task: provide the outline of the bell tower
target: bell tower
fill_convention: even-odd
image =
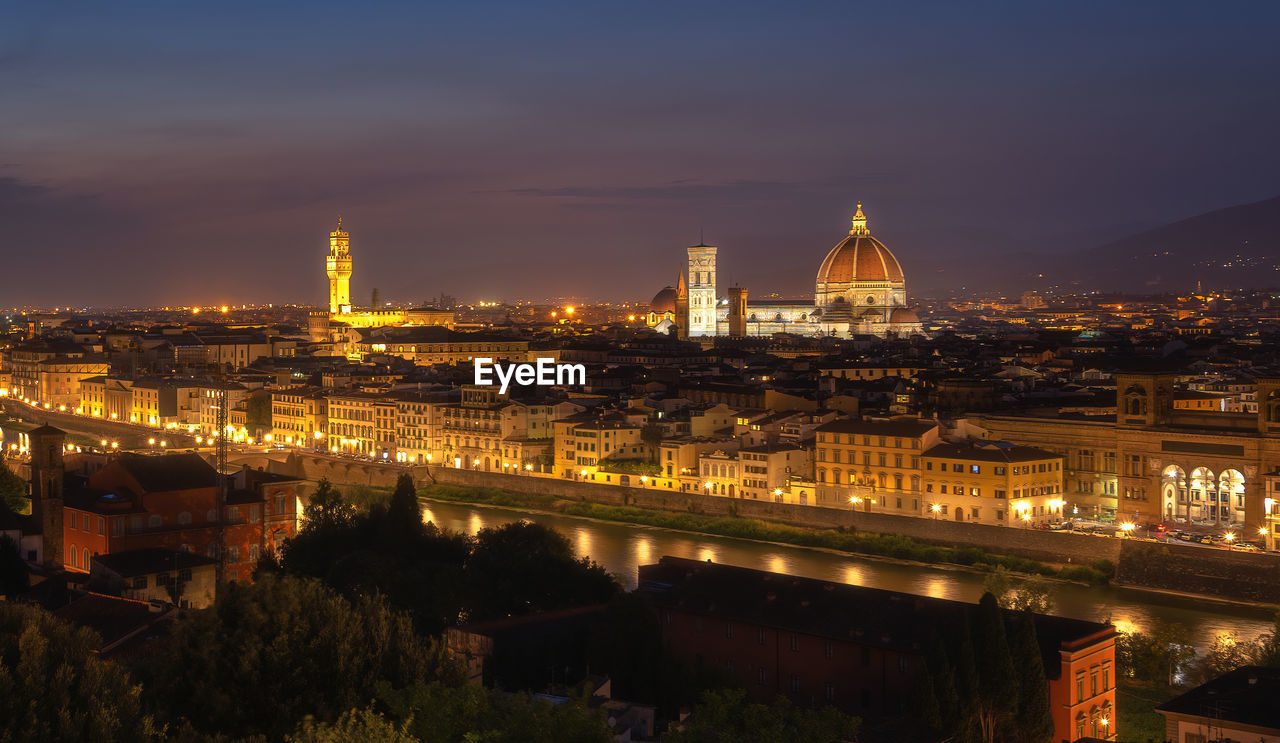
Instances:
[[[350,288],[349,284],[352,271],[352,261],[349,250],[349,235],[342,227],[341,217],[338,217],[337,228],[329,234],[329,252],[326,258],[326,270],[329,280],[329,314],[347,314],[351,312]]]
[[[713,336],[717,334],[717,278],[716,273],[717,247],[701,244],[687,248],[688,258],[689,336]]]
[[[32,518],[41,530],[42,540],[42,560],[46,568],[57,570],[63,566],[64,518],[63,503],[64,463],[63,456],[66,434],[57,428],[45,425],[28,432],[30,451],[30,470]]]

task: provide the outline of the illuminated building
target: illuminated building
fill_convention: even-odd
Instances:
[[[1063,458],[1059,455],[1032,447],[987,442],[976,444],[940,443],[922,454],[924,513],[939,518],[1004,526],[1027,526],[1061,519],[1063,515]]]
[[[308,318],[309,332],[313,340],[336,342],[335,337],[348,328],[367,328],[409,325],[440,325],[452,327],[456,320],[454,312],[425,307],[386,309],[374,307],[362,311],[353,307],[350,297],[350,278],[352,274],[352,255],[350,251],[349,233],[343,229],[340,218],[337,228],[329,234],[329,250],[325,258],[326,275],[329,281],[329,312],[315,312]]]
[[[1265,525],[1265,502],[1271,494],[1263,490],[1265,473],[1275,471],[1280,461],[1280,378],[1257,379],[1257,414],[1178,408],[1172,373],[1144,372],[1115,374],[1118,397],[1114,416],[1092,416],[1046,413],[973,415],[970,420],[990,435],[1055,452],[1066,460],[1065,499],[1082,514],[1111,513],[1134,523],[1179,519],[1206,520],[1252,533]]]
[[[665,322],[669,299],[673,305],[674,321],[680,337],[743,335],[770,335],[778,332],[845,337],[858,334],[879,336],[920,334],[921,320],[907,304],[904,274],[895,256],[870,233],[860,203],[848,236],[829,251],[818,269],[813,300],[747,300],[747,289],[734,286],[730,297],[720,298],[717,286],[717,248],[701,244],[687,248],[687,268],[679,274],[674,298],[664,289],[654,297],[647,320],[653,328]]]

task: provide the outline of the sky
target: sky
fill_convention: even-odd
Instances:
[[[899,257],[913,293],[978,281],[1004,254],[1071,252],[1205,211],[1280,195],[1279,3],[1261,2],[661,2],[56,2],[16,0],[0,16],[0,307],[327,302],[323,257],[338,214],[351,234],[354,300],[362,304],[376,286],[384,299],[417,303],[445,292],[467,301],[550,298],[645,300],[676,278],[686,245],[718,244],[721,285],[745,284],[752,295],[810,296],[818,263],[844,235],[860,200],[875,234]]]

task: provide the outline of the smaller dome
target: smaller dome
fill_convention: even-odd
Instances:
[[[655,295],[651,301],[651,310],[656,314],[662,314],[666,312],[674,312],[676,304],[676,290],[670,286],[666,286]]]
[[[890,317],[890,322],[895,323],[919,323],[920,319],[914,311],[908,308],[900,307],[893,310]]]

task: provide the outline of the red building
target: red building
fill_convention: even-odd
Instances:
[[[220,515],[218,507],[218,476],[214,468],[197,454],[171,454],[160,456],[123,454],[90,476],[85,486],[77,487],[68,481],[64,498],[63,542],[67,570],[89,572],[91,556],[160,547],[221,559],[224,580],[248,580],[260,555],[296,533],[299,480],[247,469],[228,477],[228,496]],[[225,548],[219,556],[218,541],[220,531]]]
[[[699,666],[721,669],[742,684],[753,699],[766,703],[781,694],[807,707],[831,705],[870,721],[898,719],[909,713],[904,707],[913,675],[922,667],[931,635],[976,618],[976,605],[871,588],[830,582],[668,556],[639,569],[639,584],[656,608],[665,644],[675,655]],[[1036,628],[1048,682],[1056,740],[1073,741],[1085,735],[1114,740],[1114,629],[1113,625],[1037,614]],[[1007,612],[1011,627],[1018,613]]]

